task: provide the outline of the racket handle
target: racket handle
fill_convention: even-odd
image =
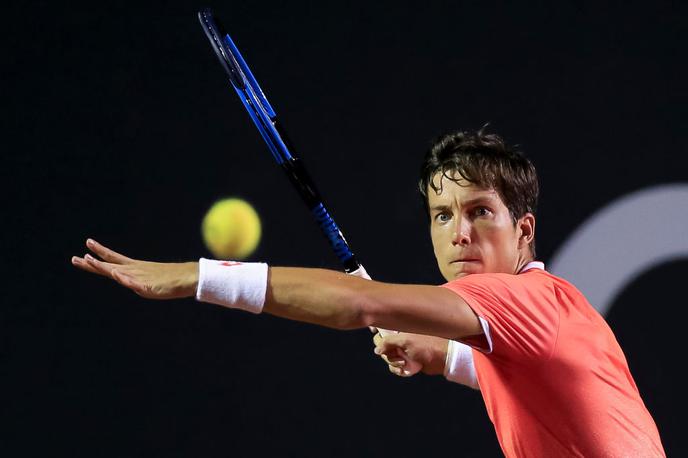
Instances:
[[[400,332],[398,331],[388,330],[380,328],[376,328],[378,333],[384,338],[385,337],[392,334],[397,334]]]

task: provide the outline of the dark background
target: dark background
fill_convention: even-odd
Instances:
[[[688,162],[684,140],[688,120],[686,78],[687,10],[681,2],[530,2],[528,6],[479,2],[419,2],[413,6],[392,2],[127,2],[31,2],[6,8],[3,100],[2,231],[3,272],[1,358],[3,432],[0,446],[4,456],[172,457],[279,456],[501,456],[479,394],[436,377],[395,378],[374,355],[368,331],[342,332],[228,310],[190,300],[150,303],[106,280],[75,270],[68,259],[85,252],[84,239],[91,236],[133,257],[165,261],[191,260],[208,255],[200,236],[200,221],[209,206],[219,197],[238,196],[253,202],[264,222],[263,240],[252,259],[287,265],[339,268],[322,235],[268,152],[225,77],[195,17],[199,8],[212,5],[252,67],[355,252],[374,278],[392,282],[440,283],[415,183],[420,158],[433,137],[449,130],[478,128],[487,122],[509,142],[519,144],[537,165],[541,179],[538,254],[546,263],[562,242],[594,211],[624,194],[657,184],[688,181]],[[607,317],[626,353],[642,395],[656,421],[669,457],[687,454],[681,413],[687,402],[679,370],[685,360],[681,321],[674,317],[686,303],[683,288],[688,262],[679,260],[646,272],[619,296]],[[630,230],[644,230],[641,214]]]

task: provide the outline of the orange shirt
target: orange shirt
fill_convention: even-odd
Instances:
[[[490,349],[473,350],[476,372],[488,414],[494,425],[501,448],[507,457],[644,457],[665,457],[656,425],[644,404],[629,370],[624,354],[606,322],[577,289],[566,281],[535,267],[517,275],[503,274],[473,274],[442,285],[457,293],[488,325]]]

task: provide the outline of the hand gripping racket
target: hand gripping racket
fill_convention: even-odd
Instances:
[[[277,123],[276,114],[232,39],[214,18],[210,9],[206,8],[198,13],[199,21],[231,83],[277,163],[282,167],[315,219],[345,271],[345,272],[370,279],[363,267],[357,260],[336,223],[327,210],[315,185],[301,162],[294,154],[294,150],[283,128]],[[379,329],[381,334],[392,332]]]

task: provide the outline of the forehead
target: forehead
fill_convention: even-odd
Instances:
[[[457,172],[448,172],[449,178],[438,171],[433,177],[431,181],[432,186],[429,185],[427,191],[429,207],[448,204],[453,201],[465,202],[470,201],[489,201],[501,203],[501,199],[496,191],[492,188],[488,188],[480,187],[464,179]],[[433,185],[437,190],[433,189]]]

